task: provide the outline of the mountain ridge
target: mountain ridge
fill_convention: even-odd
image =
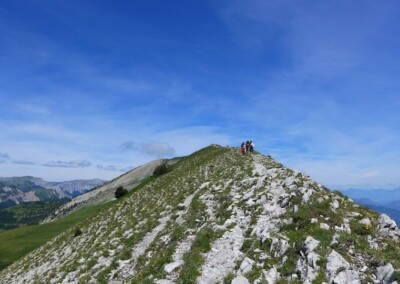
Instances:
[[[22,177],[0,177],[0,209],[26,202],[41,201],[65,201],[103,184],[105,181],[99,179],[83,180],[76,180],[61,182],[48,182],[41,178],[30,176],[24,176]]]
[[[49,222],[65,216],[75,211],[84,206],[105,203],[115,199],[115,191],[119,186],[129,190],[137,186],[147,178],[151,176],[156,168],[161,164],[172,165],[179,161],[181,158],[168,159],[158,159],[137,167],[106,183],[90,191],[75,197],[71,200],[62,206],[42,222]]]
[[[252,156],[242,156],[237,148],[213,145],[196,152],[178,162],[170,172],[140,185],[115,203],[98,214],[65,232],[30,254],[0,272],[0,283],[13,283],[42,281],[52,283],[187,283],[390,283],[397,279],[400,267],[399,230],[395,222],[386,216],[359,206],[338,192],[333,192],[301,173],[290,170],[270,157],[259,154]],[[81,233],[76,235],[78,227]]]

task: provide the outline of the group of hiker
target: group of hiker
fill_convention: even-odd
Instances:
[[[247,153],[249,153],[251,156],[254,152],[255,143],[252,141],[246,141],[241,144],[241,152],[244,156]]]

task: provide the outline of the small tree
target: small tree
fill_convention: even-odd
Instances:
[[[157,166],[153,172],[153,176],[159,176],[164,174],[168,172],[168,168],[166,164],[162,164],[158,166]]]
[[[115,194],[115,198],[119,199],[120,198],[128,193],[128,191],[121,186],[119,186],[116,190]]]
[[[78,236],[82,235],[83,232],[82,231],[80,228],[78,228],[75,230],[74,237],[78,237]]]

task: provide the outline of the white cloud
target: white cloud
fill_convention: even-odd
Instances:
[[[92,163],[86,160],[74,160],[72,161],[52,161],[42,164],[42,166],[48,167],[52,167],[71,168],[83,168],[90,167]]]

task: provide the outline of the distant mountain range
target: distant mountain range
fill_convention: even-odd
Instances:
[[[342,193],[348,196],[355,201],[360,204],[361,204],[381,213],[387,214],[395,220],[397,224],[400,224],[400,188],[390,190],[382,189],[360,189],[353,188],[349,189],[341,190]]]
[[[7,208],[22,203],[36,201],[66,201],[101,185],[105,183],[105,181],[99,179],[85,180],[77,180],[61,182],[49,182],[37,177],[26,176],[22,177],[0,177],[0,209]]]

